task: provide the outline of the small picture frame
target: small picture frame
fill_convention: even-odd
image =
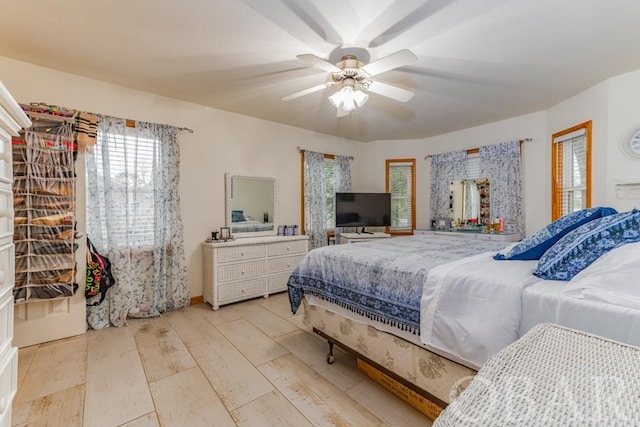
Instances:
[[[278,226],[278,235],[283,236],[285,235],[286,230],[286,226],[282,225]]]
[[[230,240],[231,238],[231,229],[228,227],[221,227],[220,230],[220,240]]]

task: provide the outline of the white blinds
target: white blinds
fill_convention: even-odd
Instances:
[[[486,178],[480,176],[480,156],[477,152],[476,154],[471,154],[467,155],[467,158],[465,162],[465,166],[466,170],[465,178],[471,179]]]
[[[116,237],[112,243],[118,246],[137,246],[150,245],[154,243],[154,224],[155,216],[154,193],[157,189],[154,180],[154,171],[159,165],[159,143],[152,139],[137,137],[134,133],[112,137],[107,137],[99,132],[95,155],[99,180],[110,186],[111,200],[106,201],[105,207],[113,212],[107,221],[106,212],[101,213],[101,223],[103,227],[108,227],[111,235]]]
[[[554,149],[557,157],[556,168],[556,185],[559,191],[558,198],[560,212],[561,216],[577,211],[586,207],[587,165],[586,132],[582,129],[554,139]]]
[[[388,187],[391,194],[391,229],[410,229],[413,227],[412,220],[412,195],[413,191],[412,186],[413,179],[412,175],[413,171],[413,164],[408,162],[397,162],[389,164],[389,180]]]

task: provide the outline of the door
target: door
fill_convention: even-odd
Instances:
[[[79,285],[75,295],[71,297],[49,300],[38,300],[30,302],[16,304],[14,308],[14,346],[23,347],[86,333],[86,307],[84,293],[86,270],[86,257],[85,253],[86,243],[85,235],[86,225],[85,158],[83,153],[79,152],[76,162],[76,195],[75,216],[77,223],[77,230],[83,234],[76,242],[79,246],[75,253],[77,271],[76,276],[76,281]]]

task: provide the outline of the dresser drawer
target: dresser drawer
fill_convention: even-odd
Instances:
[[[292,240],[290,241],[286,241],[273,243],[269,244],[269,256],[285,255],[289,253],[307,253],[307,240]]]
[[[218,300],[220,303],[229,302],[232,300],[241,299],[245,299],[265,295],[266,289],[266,281],[264,277],[262,277],[251,280],[222,285],[219,285],[218,290]]]
[[[282,272],[291,272],[299,263],[304,257],[304,254],[298,255],[276,258],[269,259],[268,262],[267,270],[269,274],[273,273]]]
[[[8,236],[12,236],[14,228],[13,221],[13,195],[10,190],[0,189],[0,239]]]
[[[290,273],[283,273],[281,274],[277,274],[269,277],[268,282],[268,289],[269,293],[287,290],[287,285],[289,277],[290,277]]]
[[[13,292],[11,287],[5,287],[0,292],[0,355],[4,354],[11,346],[13,335],[13,323],[14,319],[13,308]]]
[[[11,183],[13,179],[12,165],[11,142],[11,138],[8,134],[0,132],[0,182]]]
[[[14,347],[10,347],[4,354],[0,355],[0,419],[4,419],[6,413],[11,410],[11,404],[17,388],[17,376],[18,350]]]
[[[14,250],[14,245],[10,243],[0,247],[0,296],[5,288],[13,288],[14,284],[14,261],[15,257]]]
[[[259,261],[251,261],[237,264],[218,266],[217,271],[217,282],[224,282],[260,276],[264,275],[266,272],[265,265],[265,261],[261,260]]]
[[[262,244],[257,245],[235,246],[223,247],[217,248],[217,259],[218,263],[221,263],[237,261],[248,259],[264,258],[266,255],[266,245]]]

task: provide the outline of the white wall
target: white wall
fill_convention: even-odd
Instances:
[[[615,192],[615,183],[629,181],[640,182],[640,160],[631,159],[625,156],[620,149],[620,141],[632,131],[640,128],[640,70],[612,78],[609,82],[608,119],[607,137],[606,182],[604,204],[613,206],[620,210],[628,210],[635,207],[640,209],[640,200],[622,200],[617,198]]]
[[[592,124],[592,191],[591,198],[592,206],[607,205],[606,189],[608,140],[607,134],[608,124],[608,100],[610,83],[606,80],[578,94],[547,110],[547,153],[549,173],[546,175],[550,176],[551,140],[553,134],[591,120]],[[551,187],[549,182],[549,192]]]
[[[550,198],[549,194],[550,182],[549,165],[545,161],[548,150],[545,133],[545,112],[539,112],[421,140],[379,141],[370,143],[371,151],[367,145],[367,158],[375,167],[368,168],[372,172],[367,175],[369,185],[365,190],[380,191],[385,188],[385,160],[391,158],[416,158],[416,224],[418,228],[429,227],[430,162],[423,159],[426,155],[471,148],[527,138],[534,140],[523,145],[523,185],[526,232],[534,231],[547,223],[550,215]]]
[[[281,222],[287,224],[300,224],[300,158],[296,145],[311,150],[336,154],[357,156],[352,165],[354,184],[358,185],[359,174],[358,167],[364,164],[357,159],[361,143],[256,119],[160,96],[0,57],[0,78],[19,103],[42,102],[64,106],[70,108],[137,120],[183,126],[193,129],[193,134],[184,133],[180,135],[181,162],[180,188],[185,248],[192,296],[202,295],[202,256],[201,243],[211,232],[225,225],[224,204],[225,172],[254,176],[275,177],[278,181],[280,206],[279,213]],[[84,215],[78,215],[80,232],[85,232]],[[80,175],[77,190],[84,193],[84,177]]]

